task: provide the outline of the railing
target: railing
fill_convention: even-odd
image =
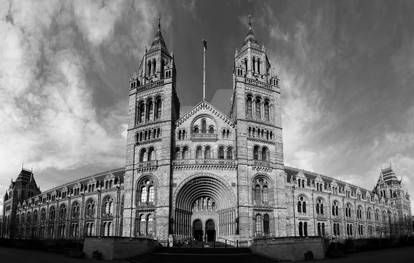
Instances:
[[[269,167],[271,166],[271,163],[267,161],[253,160],[249,160],[248,163],[249,165],[254,166]]]
[[[203,140],[209,140],[214,141],[218,139],[218,138],[217,134],[205,133],[192,133],[191,138],[191,140],[196,140],[194,141]]]
[[[236,161],[232,160],[220,159],[187,159],[183,160],[175,160],[173,161],[173,165],[177,166],[190,165],[227,165],[229,166],[236,165]]]
[[[245,83],[251,84],[262,87],[269,89],[272,89],[273,86],[270,84],[254,79],[248,78],[246,76],[245,81]]]
[[[139,171],[144,170],[152,170],[157,168],[158,166],[158,161],[156,160],[152,160],[150,161],[142,162],[137,164],[137,168],[135,168]]]
[[[158,86],[164,84],[164,80],[162,80],[164,79],[152,82],[147,83],[144,85],[138,86],[136,87],[138,90],[147,89],[154,88],[152,87]],[[135,87],[132,87],[130,88],[131,90],[135,88]]]

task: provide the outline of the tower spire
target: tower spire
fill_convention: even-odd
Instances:
[[[205,75],[206,70],[205,67],[205,59],[207,47],[207,42],[204,38],[202,41],[203,45],[203,101],[205,101],[205,88],[206,84]]]
[[[252,28],[252,24],[251,21],[252,17],[250,13],[248,16],[248,20],[249,30],[253,29]]]

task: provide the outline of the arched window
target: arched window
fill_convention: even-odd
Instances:
[[[155,201],[155,190],[153,181],[148,179],[144,179],[146,180],[141,181],[138,186],[139,192],[138,194],[139,198],[139,205],[153,205]]]
[[[147,200],[147,188],[145,185],[141,187],[141,203],[145,203]]]
[[[362,207],[360,206],[358,206],[357,213],[357,218],[360,219],[362,218]]]
[[[148,201],[149,203],[153,203],[154,201],[154,186],[150,185],[149,187],[148,185]]]
[[[204,157],[206,159],[210,159],[211,157],[211,150],[210,146],[206,146],[205,148]]]
[[[150,161],[154,160],[155,158],[155,151],[153,147],[150,147],[148,151],[148,155],[147,160]]]
[[[162,102],[161,98],[159,96],[156,100],[155,105],[155,118],[153,119],[157,119],[161,118]]]
[[[268,162],[269,160],[269,151],[267,147],[263,147],[262,150],[262,161],[264,161]]]
[[[145,107],[144,102],[140,101],[142,102],[139,102],[138,107],[138,119],[137,121],[138,123],[142,123],[144,121],[144,117]]]
[[[202,157],[202,147],[201,146],[197,146],[196,151],[196,159],[201,159]]]
[[[266,203],[268,202],[268,189],[267,185],[263,185],[262,189],[263,195],[263,202]]]
[[[255,200],[256,204],[261,205],[262,203],[261,193],[261,189],[260,185],[256,185],[254,191],[255,189]]]
[[[214,132],[214,127],[215,126],[211,125],[210,124],[208,132],[211,134],[215,133]]]
[[[193,129],[193,133],[198,134],[199,132],[199,128],[196,124]]]
[[[318,198],[316,204],[316,212],[317,214],[322,215],[324,214],[323,205],[323,200],[320,198]]]
[[[227,159],[233,159],[233,150],[231,146],[230,145],[227,149]]]
[[[37,223],[38,219],[38,213],[36,209],[33,213],[33,224],[37,224],[38,222]]]
[[[178,147],[176,147],[175,152],[175,159],[178,160],[179,160],[181,156],[180,155],[180,148]]]
[[[252,97],[250,96],[248,96],[246,102],[246,114],[247,118],[252,118]]]
[[[66,218],[66,208],[65,204],[62,204],[59,209],[59,216],[61,220],[65,220]]]
[[[152,65],[151,61],[148,61],[147,66],[147,71],[148,75],[151,75],[151,63]]]
[[[86,218],[94,218],[95,216],[95,202],[91,199],[89,199],[86,204],[85,215]]]
[[[334,200],[336,201],[333,201],[332,210],[332,215],[334,216],[338,216],[339,210],[339,206],[338,201]]]
[[[102,216],[105,217],[112,217],[113,215],[113,200],[110,196],[106,196],[103,200],[102,205]]]
[[[256,217],[256,235],[261,235],[263,231],[262,230],[262,216],[259,214],[257,214]]]
[[[218,158],[220,159],[224,159],[224,147],[222,146],[220,146],[218,152]]]
[[[143,148],[140,150],[139,161],[139,162],[143,162],[147,160],[145,158],[146,156],[146,150],[147,149]]]
[[[146,235],[152,235],[154,231],[154,219],[152,214],[149,214],[146,219],[147,219],[146,226]]]
[[[151,120],[151,119],[153,115],[153,104],[152,99],[149,99],[147,102],[146,116],[146,120],[148,121]]]
[[[253,195],[254,203],[257,205],[267,205],[269,200],[268,191],[268,183],[266,179],[261,177],[257,178],[256,178],[253,183],[253,187],[254,197]]]
[[[257,97],[255,101],[256,119],[261,119],[261,101],[259,97]]]
[[[182,152],[182,159],[188,159],[188,147],[186,146],[184,146]]]
[[[206,120],[203,118],[201,121],[201,133],[206,133]]]
[[[301,195],[298,199],[297,208],[298,208],[298,212],[301,213],[306,213],[306,201],[304,197],[302,196]]]
[[[301,222],[298,223],[298,228],[299,236],[301,236],[302,238],[303,234],[303,223]]]
[[[352,217],[351,209],[352,207],[350,203],[349,202],[346,206],[345,211],[346,217],[350,218],[351,217]]]
[[[270,119],[270,111],[269,100],[265,100],[264,105],[264,117],[265,121],[269,121]]]
[[[255,160],[259,160],[259,146],[255,145],[253,151],[253,159]]]
[[[268,214],[264,214],[263,219],[263,231],[265,235],[268,235],[270,232],[270,221],[269,216]]]
[[[49,219],[50,221],[54,221],[55,219],[55,207],[53,206],[51,206],[49,210]]]
[[[80,210],[79,203],[77,202],[73,202],[72,207],[72,218],[77,219],[79,218],[79,214]]]

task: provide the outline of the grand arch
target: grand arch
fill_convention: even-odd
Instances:
[[[174,233],[177,238],[194,238],[198,240],[209,241],[219,240],[221,238],[235,234],[236,230],[236,200],[234,192],[228,184],[215,174],[207,173],[201,173],[189,177],[180,184],[174,194],[173,200],[174,216]]]

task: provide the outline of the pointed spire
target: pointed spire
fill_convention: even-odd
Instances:
[[[158,20],[158,27],[151,45],[150,50],[153,49],[160,48],[166,52],[167,53],[169,53],[167,49],[166,45],[161,32],[161,17],[159,17]]]
[[[249,42],[257,43],[257,40],[256,40],[252,26],[252,17],[250,14],[248,17],[248,24],[249,28],[246,36],[244,40],[244,42],[245,44]]]

